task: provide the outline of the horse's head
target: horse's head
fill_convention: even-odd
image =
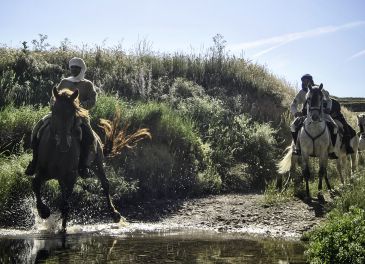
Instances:
[[[322,116],[322,108],[323,98],[324,96],[322,92],[323,86],[323,84],[319,84],[321,85],[317,88],[312,88],[312,86],[309,86],[309,89],[306,96],[307,101],[308,113],[309,117],[314,121],[320,121]]]
[[[67,89],[65,89],[60,92],[59,93],[55,87],[53,93],[55,100],[52,110],[51,127],[51,131],[53,135],[56,142],[56,148],[61,152],[68,152],[71,146],[72,142],[72,135],[73,129],[75,125],[76,116],[78,108],[78,89],[74,92]]]

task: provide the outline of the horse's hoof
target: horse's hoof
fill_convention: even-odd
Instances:
[[[325,203],[325,200],[323,194],[320,193],[319,192],[317,196],[319,203]]]
[[[304,199],[304,202],[308,204],[309,204],[313,201],[312,200],[310,196],[306,196]]]
[[[43,204],[39,204],[38,206],[37,204],[37,209],[39,214],[42,219],[47,219],[50,215],[50,210],[47,206]]]
[[[301,200],[305,200],[306,195],[304,191],[302,190],[297,190],[294,192],[294,196]]]
[[[112,216],[113,220],[115,223],[119,223],[122,217],[120,213],[116,211],[114,211],[113,213],[112,211]]]

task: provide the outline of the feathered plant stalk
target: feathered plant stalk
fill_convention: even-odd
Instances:
[[[116,155],[121,153],[124,148],[128,148],[130,149],[135,147],[139,141],[149,138],[151,140],[152,136],[148,128],[142,128],[138,130],[131,134],[126,134],[130,124],[127,123],[120,129],[121,113],[120,108],[116,106],[116,110],[114,116],[113,121],[105,119],[100,119],[99,126],[104,130],[106,139],[104,148],[106,154]]]

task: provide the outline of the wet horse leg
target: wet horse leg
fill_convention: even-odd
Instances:
[[[41,218],[45,219],[49,217],[50,215],[50,210],[42,201],[40,192],[41,188],[41,187],[45,180],[42,174],[37,173],[37,174],[33,180],[32,181],[32,189],[36,197],[36,203],[38,214],[39,214]]]
[[[59,180],[59,184],[61,189],[62,199],[60,207],[62,220],[62,232],[66,232],[66,227],[69,214],[70,207],[69,204],[69,200],[72,194],[73,188],[76,181],[76,172],[75,175],[68,180],[69,181]]]
[[[95,161],[96,165],[95,172],[101,183],[105,197],[106,197],[108,206],[113,219],[116,223],[120,221],[121,219],[121,214],[116,210],[114,205],[110,196],[109,185],[109,181],[106,176],[103,165],[103,156],[102,151],[99,147],[96,157]]]
[[[121,215],[115,208],[113,204],[112,200],[110,196],[109,189],[109,181],[106,176],[105,173],[105,172],[102,166],[98,165],[96,168],[96,173],[98,177],[100,180],[103,190],[103,192],[107,200],[107,203],[110,210],[110,212],[115,223],[119,222],[121,219]]]

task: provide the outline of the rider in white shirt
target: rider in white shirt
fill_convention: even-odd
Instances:
[[[295,119],[291,126],[291,130],[294,143],[295,147],[293,150],[293,155],[300,155],[300,147],[297,141],[298,133],[303,124],[307,114],[306,105],[306,95],[310,86],[316,86],[314,83],[313,78],[310,74],[306,74],[301,77],[302,84],[302,88],[297,94],[291,104],[290,109],[291,113],[294,115]],[[336,141],[338,128],[337,125],[330,115],[332,105],[332,101],[329,96],[329,92],[323,89],[322,90],[324,101],[324,105],[326,106],[323,111],[325,120],[326,120],[330,130],[331,136],[332,145],[334,146]],[[336,154],[332,152],[329,154],[330,158],[337,158]],[[302,106],[302,111],[298,110],[298,106]]]

